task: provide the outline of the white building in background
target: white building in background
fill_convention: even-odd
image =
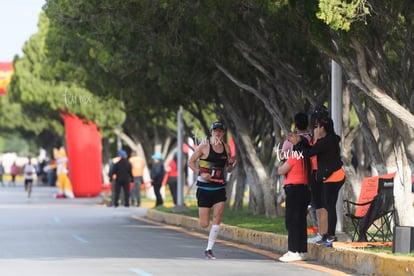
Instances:
[[[0,154],[0,160],[3,164],[5,171],[6,174],[10,174],[10,170],[13,163],[14,162],[16,162],[16,164],[19,168],[23,168],[23,167],[28,161],[28,156],[19,156],[15,153],[14,152],[10,153],[6,153]],[[35,156],[32,157],[32,164],[34,164],[35,165],[44,160],[47,159],[46,150],[45,150],[41,148],[39,151],[39,155],[37,157]]]

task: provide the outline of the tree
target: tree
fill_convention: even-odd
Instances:
[[[335,22],[328,20],[326,16],[320,16],[331,28],[349,30],[348,32],[340,31],[330,32],[329,39],[332,43],[316,44],[323,47],[344,69],[351,84],[358,88],[350,93],[362,93],[365,98],[366,114],[372,113],[373,124],[367,125],[366,115],[362,111],[358,113],[359,118],[363,123],[365,140],[375,142],[371,145],[370,157],[379,173],[397,171],[396,185],[397,209],[402,225],[414,225],[414,212],[410,198],[411,177],[410,173],[413,162],[413,149],[412,145],[414,125],[413,105],[414,97],[412,93],[413,85],[412,76],[414,72],[412,65],[414,56],[411,50],[414,9],[413,1],[396,1],[388,2],[372,0],[368,1],[353,1],[351,6],[345,5],[343,1],[337,1],[333,6],[326,6],[320,1],[320,14],[349,14],[348,20],[353,24],[338,26]],[[360,21],[361,16],[364,20]]]
[[[412,96],[411,64],[410,37],[412,3],[402,0],[391,3],[358,0],[348,1],[267,1],[260,0],[238,1],[142,1],[126,0],[116,4],[108,0],[99,2],[56,0],[47,2],[46,13],[51,21],[53,28],[47,41],[50,59],[57,65],[62,59],[82,68],[85,86],[96,95],[118,99],[124,102],[128,114],[124,126],[125,132],[137,142],[141,142],[148,153],[157,137],[168,146],[174,131],[167,118],[173,117],[180,104],[200,122],[187,121],[186,130],[196,124],[208,131],[208,118],[216,112],[229,126],[240,147],[240,156],[244,171],[249,179],[260,179],[257,188],[252,191],[254,199],[263,198],[262,191],[268,191],[274,176],[274,156],[264,153],[256,155],[252,149],[261,144],[267,147],[271,141],[277,144],[283,140],[283,132],[287,132],[294,113],[311,110],[314,104],[328,102],[331,58],[337,61],[343,68],[351,101],[345,106],[346,122],[353,116],[359,120],[360,125],[346,126],[343,141],[344,160],[348,171],[352,172],[350,153],[354,139],[363,139],[368,146],[369,159],[380,173],[390,170],[397,165],[400,155],[405,152],[409,163],[412,159]],[[264,208],[258,204],[252,209],[274,216],[274,206],[270,206],[272,200],[266,198]],[[242,113],[238,109],[267,111],[250,114]],[[394,143],[405,150],[390,152]],[[245,128],[246,122],[259,124],[252,129]],[[405,109],[401,103],[410,103],[410,109]],[[392,134],[398,134],[403,139],[399,140]]]
[[[153,126],[167,125],[163,118],[175,113],[179,104],[200,118],[200,108],[213,104],[219,107],[221,86],[227,89],[229,85],[221,85],[225,78],[218,78],[220,72],[237,71],[239,82],[251,86],[262,103],[257,103],[255,110],[261,109],[263,103],[278,125],[287,132],[286,121],[292,121],[284,111],[294,108],[302,110],[301,100],[305,95],[311,102],[315,102],[314,96],[307,97],[316,91],[327,90],[318,88],[318,83],[324,83],[323,70],[306,67],[305,58],[309,57],[309,63],[324,64],[318,61],[319,53],[298,36],[291,39],[288,35],[292,30],[287,29],[283,33],[274,35],[273,29],[292,25],[288,15],[282,17],[263,2],[257,1],[254,6],[236,1],[226,1],[225,5],[219,1],[202,2],[182,1],[125,1],[121,4],[108,1],[101,2],[98,6],[79,2],[62,1],[49,1],[46,13],[51,19],[55,40],[49,40],[49,48],[55,48],[64,42],[56,53],[55,61],[65,58],[92,68],[86,71],[91,79],[102,80],[96,73],[102,71],[110,74],[114,90],[121,91],[120,96],[127,106],[128,112],[140,105],[140,112],[129,113],[124,126],[132,137],[137,137],[136,141],[154,140],[156,133],[168,133],[165,128],[157,128],[152,131],[154,135],[148,135]],[[267,181],[259,181],[259,189],[252,191],[253,198],[261,198],[261,193],[268,195],[271,172],[274,168],[269,163],[269,154],[257,158],[257,163],[244,162],[245,166],[253,166],[245,169],[249,178],[256,179],[254,166],[266,168],[261,174],[262,179],[266,174]],[[274,216],[274,201],[269,197],[263,210],[270,216]],[[266,136],[260,136],[255,143],[261,143]],[[291,65],[304,65],[300,70]],[[304,57],[303,52],[314,52]],[[303,89],[308,89],[309,93],[303,93]],[[207,129],[209,122],[202,125]],[[312,73],[317,77],[307,77]],[[280,138],[280,130],[275,135]],[[244,159],[250,160],[251,154]],[[246,119],[248,114],[242,114]],[[259,135],[260,131],[252,136]]]
[[[31,37],[29,41],[23,47],[24,56],[14,61],[15,72],[10,87],[9,99],[12,110],[8,111],[9,116],[14,116],[14,120],[7,120],[12,123],[9,128],[20,128],[27,132],[37,135],[43,134],[47,136],[63,136],[63,126],[60,113],[71,113],[85,119],[94,121],[98,126],[103,134],[111,130],[123,120],[122,104],[111,98],[104,98],[94,95],[83,86],[82,69],[67,63],[66,68],[62,61],[56,71],[51,67],[46,55],[45,41],[48,31],[48,20],[42,13],[39,20],[39,32]],[[58,73],[71,75],[72,79],[68,77],[64,80],[58,77]],[[44,145],[51,141],[43,141]],[[116,105],[120,109],[113,109]],[[113,112],[106,112],[111,108]]]

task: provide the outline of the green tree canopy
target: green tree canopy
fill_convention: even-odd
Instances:
[[[10,88],[8,98],[15,110],[8,112],[21,119],[15,121],[11,126],[20,127],[37,135],[46,130],[51,130],[60,135],[64,134],[60,113],[69,113],[74,114],[86,120],[90,120],[97,124],[103,134],[111,132],[113,128],[124,120],[123,103],[111,97],[104,97],[94,94],[85,87],[86,75],[82,67],[70,63],[58,62],[54,63],[46,56],[47,50],[44,43],[48,33],[48,20],[42,13],[39,22],[39,32],[31,37],[29,41],[23,47],[24,56],[14,61],[15,73]]]

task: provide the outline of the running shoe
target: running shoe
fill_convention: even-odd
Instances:
[[[316,243],[322,239],[322,236],[318,233],[317,233],[312,237],[308,238],[307,241],[309,243]]]
[[[302,253],[289,251],[279,258],[279,261],[283,262],[287,262],[300,261],[306,260],[306,257],[304,253]]]
[[[212,252],[212,250],[205,250],[205,255],[206,259],[213,260],[215,260],[216,259]]]
[[[337,241],[337,237],[335,236],[327,236],[327,235],[323,237],[320,241],[316,242],[316,244],[329,247],[332,247],[332,243],[336,241]]]

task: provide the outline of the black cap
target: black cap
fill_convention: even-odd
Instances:
[[[323,105],[316,105],[314,110],[313,113],[315,115],[318,117],[327,117],[329,116],[329,112],[327,108]]]
[[[210,131],[215,130],[213,129],[219,128],[223,130],[224,131],[226,131],[226,128],[224,124],[220,122],[215,122],[213,123],[212,123],[210,127]]]

